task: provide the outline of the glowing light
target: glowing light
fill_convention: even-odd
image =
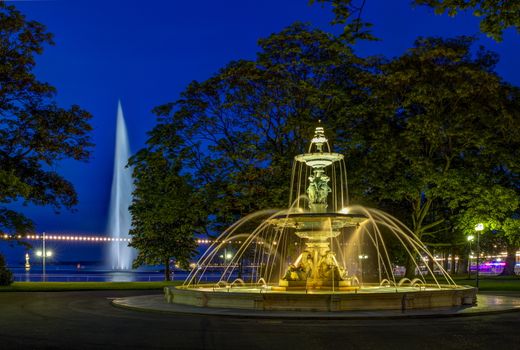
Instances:
[[[467,240],[471,242],[472,241],[473,241],[475,237],[473,236],[475,235],[468,235],[467,238]]]
[[[483,231],[484,229],[484,225],[482,223],[478,223],[475,227],[475,231]]]
[[[339,213],[344,214],[349,214],[350,210],[350,208],[346,207],[342,208],[339,212]]]
[[[45,257],[51,257],[53,256],[53,252],[48,250],[46,250],[45,253]],[[36,256],[41,257],[43,257],[43,252],[40,250],[38,250],[35,252]]]

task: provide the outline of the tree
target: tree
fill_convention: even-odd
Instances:
[[[358,179],[354,185],[358,193],[367,194],[381,201],[389,201],[399,208],[406,207],[408,212],[408,222],[415,236],[429,243],[438,231],[447,229],[439,225],[446,221],[446,215],[439,214],[443,204],[469,194],[473,188],[483,189],[490,185],[496,169],[510,169],[509,174],[517,174],[518,164],[518,151],[514,148],[518,143],[519,108],[518,89],[503,81],[492,70],[498,58],[492,53],[481,49],[473,56],[471,49],[473,39],[464,37],[453,39],[426,38],[417,40],[414,47],[404,55],[381,65],[381,71],[371,87],[371,98],[368,102],[372,108],[371,112],[359,117],[351,127],[352,134],[345,142],[356,168],[351,169],[350,178]],[[485,171],[487,175],[480,181],[475,175]],[[413,264],[409,263],[409,274],[413,273]]]
[[[159,148],[169,143],[171,135],[177,135],[183,171],[192,174],[208,217],[207,233],[214,234],[245,215],[262,208],[286,206],[289,195],[289,172],[293,156],[305,150],[305,145],[319,119],[336,134],[330,139],[338,151],[347,154],[350,184],[357,201],[376,203],[408,222],[416,236],[430,244],[457,245],[460,232],[447,243],[444,238],[455,230],[455,221],[450,219],[450,200],[470,196],[472,187],[484,186],[501,178],[518,174],[518,132],[518,88],[504,82],[493,70],[498,59],[495,54],[483,49],[472,51],[473,38],[464,37],[450,39],[420,38],[407,53],[393,60],[374,58],[362,59],[353,54],[349,33],[336,36],[297,23],[261,41],[257,60],[232,62],[206,81],[191,83],[179,100],[156,109],[160,121],[150,135],[149,142]],[[473,182],[477,169],[485,175]],[[516,182],[511,180],[506,189]]]
[[[501,275],[510,276],[515,275],[516,257],[516,253],[520,248],[520,215],[518,207],[516,211],[512,216],[506,218],[502,223],[501,230],[503,234],[506,241],[506,249],[507,255],[504,268]]]
[[[57,211],[62,208],[72,208],[78,200],[72,184],[54,170],[59,161],[65,158],[72,158],[76,160],[87,160],[90,155],[90,114],[76,105],[66,109],[59,107],[54,100],[56,89],[47,83],[38,81],[33,72],[35,64],[35,55],[42,54],[45,44],[52,44],[52,35],[46,31],[43,25],[34,21],[29,21],[15,8],[0,1],[0,232],[14,238],[14,234],[22,234],[33,229],[33,222],[21,213],[10,209],[5,205],[17,201],[39,205],[52,205]]]
[[[156,133],[175,125],[180,131],[185,148],[190,156],[184,159],[184,166],[194,174],[197,185],[204,193],[205,207],[211,215],[208,233],[214,234],[238,219],[261,208],[287,207],[290,184],[289,176],[293,157],[304,150],[319,119],[330,126],[335,125],[335,113],[346,106],[350,106],[363,97],[363,90],[358,81],[365,72],[364,62],[354,55],[348,43],[329,34],[297,23],[259,42],[261,50],[255,61],[238,61],[229,64],[208,80],[201,82],[193,82],[183,93],[179,100],[159,109],[163,120],[156,128]],[[167,141],[157,138],[154,142],[162,143]]]
[[[474,0],[411,0],[412,5],[423,5],[432,8],[436,14],[442,14],[447,12],[449,16],[454,16],[460,11],[473,10],[474,15],[482,18],[480,25],[480,30],[497,41],[501,41],[505,29],[514,28],[520,33],[520,3],[516,1]],[[363,22],[362,15],[366,0],[309,0],[311,4],[315,2],[322,3],[330,3],[335,18],[330,24],[341,24],[345,26],[344,38],[361,38],[373,40],[374,38],[366,29],[371,27],[371,24]]]
[[[481,234],[482,240],[485,247],[486,237],[492,236],[492,239],[486,239],[502,251],[505,250],[507,254],[505,267],[502,273],[504,275],[514,275],[514,269],[516,262],[516,253],[520,247],[520,222],[519,218],[520,202],[520,197],[514,189],[506,187],[500,184],[489,184],[476,188],[465,198],[454,199],[450,205],[459,208],[459,214],[455,216],[456,228],[466,236],[475,234],[475,228],[477,224],[482,223],[485,229]]]
[[[4,257],[0,254],[0,286],[4,286],[9,285],[13,282],[13,275],[11,271],[7,269]]]
[[[371,34],[369,29],[372,27],[372,23],[364,22],[362,19],[363,10],[367,0],[309,0],[309,4],[318,3],[323,3],[321,4],[329,3],[332,8],[332,11],[334,15],[334,19],[329,23],[332,25],[343,25],[343,33],[338,36],[348,42],[353,43],[357,40],[361,39],[366,40],[379,40]]]
[[[198,202],[194,194],[194,189],[189,183],[189,176],[180,174],[181,168],[180,163],[173,161],[160,150],[151,148],[141,150],[131,158],[130,165],[135,167],[133,172],[135,189],[133,193],[133,200],[130,210],[132,217],[132,228],[129,232],[133,239],[129,245],[138,249],[138,254],[133,263],[134,268],[146,264],[165,264],[165,280],[170,280],[170,259],[174,259],[177,265],[184,268],[188,268],[189,260],[195,253],[196,245],[194,237],[199,220]]]
[[[472,10],[474,15],[482,18],[480,25],[480,30],[497,41],[501,41],[504,30],[513,27],[520,33],[520,3],[516,1],[472,0],[414,0],[413,3],[419,5],[425,5],[433,8],[436,14],[442,14],[447,12],[449,16],[455,16],[459,11]]]

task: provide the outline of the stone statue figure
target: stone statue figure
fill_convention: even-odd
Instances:
[[[329,251],[320,259],[319,266],[319,275],[321,279],[328,280],[341,280],[347,278],[347,271],[337,265],[333,252]]]
[[[285,274],[282,279],[284,280],[291,281],[305,281],[307,278],[303,269],[301,266],[295,266],[294,264],[290,264]]]
[[[314,176],[310,176],[309,179],[311,181],[307,189],[307,194],[309,198],[310,203],[316,203],[317,196],[318,194],[318,190],[314,181]]]
[[[295,265],[290,263],[282,279],[289,281],[305,281],[311,276],[313,267],[313,262],[311,253],[305,250],[302,254],[299,264]]]
[[[323,174],[323,170],[315,170],[315,174],[314,174],[309,177],[310,183],[307,189],[307,193],[311,204],[315,204],[319,203],[320,204],[326,204],[327,200],[328,193],[331,192],[331,188],[327,185],[330,179],[327,175]]]
[[[313,266],[313,262],[312,255],[308,252],[304,252],[304,254],[301,260],[300,265],[304,273],[306,278],[311,277],[312,273]]]
[[[322,174],[320,178],[320,180],[318,190],[318,195],[317,202],[320,203],[326,203],[327,201],[327,197],[329,192],[331,192],[331,188],[327,185],[330,179],[329,177],[323,174]]]

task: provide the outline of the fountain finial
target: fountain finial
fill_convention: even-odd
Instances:
[[[317,151],[321,153],[323,152],[323,145],[328,142],[328,139],[325,137],[324,128],[320,126],[319,126],[317,127],[316,127],[314,136],[311,141],[311,146],[312,148],[312,144],[316,145]]]

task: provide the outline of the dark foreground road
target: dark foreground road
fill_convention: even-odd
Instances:
[[[350,349],[494,349],[520,349],[520,313],[458,318],[346,321],[270,320],[259,320],[146,313],[115,308],[109,304],[110,298],[134,295],[150,294],[150,292],[110,291],[93,292],[13,293],[0,293],[0,349],[156,349],[160,348],[179,349],[269,349],[331,349],[335,350]]]

